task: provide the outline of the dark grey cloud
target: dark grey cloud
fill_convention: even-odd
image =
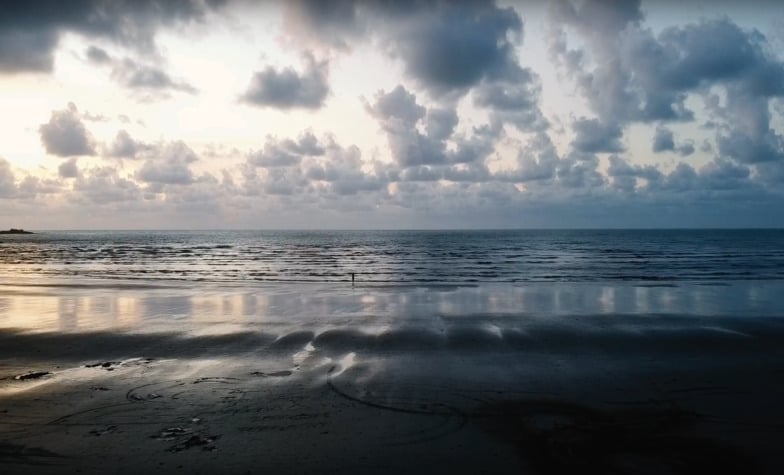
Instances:
[[[556,0],[549,3],[550,12],[552,16],[563,22],[574,26],[585,36],[591,37],[591,41],[612,41],[612,37],[620,33],[629,25],[639,24],[643,19],[640,0],[625,0],[613,2],[609,2],[602,0],[583,0],[579,1],[565,0]]]
[[[399,85],[388,93],[379,93],[376,97],[376,101],[372,108],[371,112],[376,116],[386,120],[398,120],[407,125],[414,125],[426,115],[426,108],[416,103],[416,96],[401,85]],[[443,111],[439,113],[443,114]]]
[[[575,137],[572,143],[572,147],[576,150],[583,153],[596,153],[605,152],[614,153],[623,151],[624,147],[621,143],[623,132],[621,128],[618,124],[609,123],[604,123],[597,119],[591,119],[581,118],[573,122],[573,129],[575,133]]]
[[[3,6],[3,13],[0,17],[0,73],[27,72],[48,72],[52,70],[54,61],[53,54],[63,33],[73,32],[92,38],[99,38],[114,42],[141,52],[155,52],[155,33],[160,28],[179,23],[200,21],[210,9],[220,6],[220,2],[203,2],[199,0],[146,0],[132,1],[73,0],[66,3],[56,0],[31,0],[22,2],[7,2]]]
[[[328,74],[328,61],[317,61],[312,55],[306,54],[304,58],[305,66],[301,73],[290,67],[278,70],[269,66],[263,70],[255,73],[248,88],[241,98],[245,103],[257,106],[285,109],[297,108],[318,109],[322,107],[329,93]]]
[[[112,60],[111,56],[103,49],[95,46],[94,45],[90,45],[85,52],[87,59],[91,62],[100,65],[107,64],[111,62]]]
[[[299,43],[305,40],[308,46],[317,47],[323,44],[328,47],[343,51],[348,51],[355,38],[364,32],[365,28],[357,10],[361,5],[355,0],[293,0],[285,3],[284,25],[294,42]]]
[[[777,134],[771,130],[761,134],[753,134],[745,133],[739,130],[734,130],[725,135],[719,135],[717,140],[720,154],[723,156],[730,157],[742,163],[749,164],[755,164],[774,161],[780,161],[784,160],[784,140],[781,135]]]
[[[652,150],[657,153],[667,151],[675,151],[675,145],[672,131],[668,128],[660,126],[656,128],[652,146]]]
[[[495,150],[495,146],[503,132],[499,123],[471,127],[471,135],[460,134],[456,133],[450,138],[454,146],[449,149],[446,153],[447,161],[451,163],[475,163],[485,161]]]
[[[59,177],[64,178],[74,178],[79,176],[79,171],[76,158],[71,158],[61,163],[58,167],[58,173]]]
[[[353,42],[374,40],[393,58],[401,61],[407,75],[432,97],[450,104],[473,89],[475,105],[489,110],[493,121],[511,124],[524,131],[544,129],[547,124],[539,109],[540,86],[538,75],[519,64],[515,50],[523,35],[523,22],[514,8],[501,8],[492,1],[446,2],[436,0],[399,2],[354,0],[330,2],[302,1],[292,2],[287,6],[290,31],[297,39],[307,38],[311,47],[319,38],[322,44],[344,50]]]
[[[517,65],[511,38],[522,34],[522,20],[512,8],[499,8],[490,1],[463,2],[413,1],[401,2],[344,0],[328,1],[301,0],[287,3],[287,25],[291,35],[298,39],[303,38],[343,50],[349,49],[350,44],[365,36],[375,36],[393,57],[401,59],[408,73],[432,93],[441,94],[471,87],[483,79],[501,74],[509,64]]]
[[[701,188],[712,190],[734,190],[748,187],[751,173],[749,168],[725,159],[716,159],[702,167],[699,174],[702,181]]]
[[[676,145],[676,144],[673,132],[668,128],[660,125],[656,127],[652,144],[652,151],[656,153],[668,152],[676,152],[683,156],[688,156],[694,153],[695,148],[692,142],[686,142]]]
[[[184,143],[179,141],[162,145],[156,152],[154,157],[147,159],[142,166],[136,173],[136,178],[141,181],[151,184],[160,185],[186,185],[194,182],[194,175],[189,165],[199,159],[194,151]]]
[[[596,155],[583,153],[573,153],[568,156],[563,158],[558,162],[557,169],[557,173],[558,183],[562,186],[568,188],[584,188],[593,189],[600,188],[606,184],[606,179],[598,170],[599,161]]]
[[[679,162],[673,171],[666,176],[666,178],[662,184],[662,188],[669,191],[690,192],[697,189],[697,184],[699,177],[697,173],[692,166],[682,162]]]
[[[680,145],[677,147],[677,151],[680,155],[685,157],[691,155],[695,152],[695,148],[693,143],[690,141]]]
[[[427,110],[427,115],[425,119],[425,130],[428,136],[438,140],[444,140],[451,136],[455,128],[459,121],[456,111],[454,109],[434,108]],[[420,107],[414,102],[415,107]]]
[[[492,79],[504,75],[509,65],[518,65],[514,56],[514,46],[510,41],[510,36],[522,34],[522,20],[512,8],[498,8],[491,2],[433,2],[412,11],[407,18],[398,22],[387,20],[386,39],[393,53],[402,60],[409,75],[417,80],[433,94],[442,94],[471,87],[484,79]]]
[[[0,24],[0,73],[39,72],[48,72],[52,70],[53,64],[52,52],[58,43],[59,36],[56,31],[41,31],[27,30],[23,28]]]
[[[538,106],[541,88],[538,76],[529,69],[521,68],[515,64],[511,64],[506,68],[506,72],[491,80],[485,80],[477,86],[474,92],[474,104],[490,111],[491,120],[495,122],[512,124],[522,131],[537,131],[546,129],[548,125]]]
[[[617,155],[611,155],[609,158],[610,165],[608,169],[608,175],[612,178],[613,186],[626,191],[634,191],[637,186],[637,179],[640,178],[647,180],[648,186],[659,183],[663,178],[662,172],[657,168],[651,165],[647,165],[643,166],[630,164],[627,160]]]
[[[784,162],[784,138],[771,125],[771,118],[768,98],[748,95],[746,91],[734,88],[728,90],[726,105],[715,109],[716,114],[724,119],[726,124],[717,131],[716,140],[720,154],[744,164],[761,164],[769,162]]]
[[[93,139],[82,123],[76,107],[73,103],[69,103],[67,109],[52,112],[49,122],[39,127],[40,136],[47,153],[63,157],[95,154]]]

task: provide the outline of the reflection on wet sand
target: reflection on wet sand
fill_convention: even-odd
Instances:
[[[212,289],[207,292],[192,286],[150,290],[136,290],[132,288],[76,288],[40,287],[33,290],[22,288],[7,288],[0,296],[0,327],[40,331],[86,331],[120,329],[155,330],[170,328],[183,329],[182,325],[229,323],[256,327],[265,321],[299,324],[315,321],[343,324],[394,323],[437,316],[455,317],[481,315],[501,315],[535,317],[577,315],[672,315],[715,316],[720,315],[759,316],[784,314],[784,304],[776,297],[781,285],[775,282],[739,283],[723,286],[706,286],[687,284],[676,286],[597,285],[589,284],[545,284],[522,286],[490,285],[471,287],[343,287],[311,285]]]
[[[778,452],[784,433],[781,429],[784,362],[781,285],[769,282],[721,286],[642,286],[570,285],[446,287],[351,287],[307,286],[199,288],[11,288],[0,297],[0,467],[3,473],[104,473],[107,457],[127,472],[163,473],[179,467],[193,473],[306,473],[589,473],[598,467],[608,473],[782,473]]]

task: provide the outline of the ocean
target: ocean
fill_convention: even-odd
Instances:
[[[83,279],[117,279],[152,282],[183,281],[246,284],[265,282],[347,282],[354,272],[356,284],[455,284],[480,283],[563,282],[701,282],[784,279],[784,230],[514,230],[506,231],[186,231],[54,231],[28,235],[7,235],[0,237],[0,279],[49,278],[72,281]]]

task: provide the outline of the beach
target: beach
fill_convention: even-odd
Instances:
[[[605,473],[779,473],[784,415],[779,402],[784,391],[783,303],[779,297],[784,286],[778,281],[664,285],[637,284],[413,285],[289,284],[255,286],[89,281],[30,281],[4,285],[0,303],[0,462],[3,473],[160,473],[177,470],[187,473],[569,473],[590,468]]]

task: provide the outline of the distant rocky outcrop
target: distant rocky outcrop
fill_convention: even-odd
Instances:
[[[12,228],[8,230],[4,230],[0,231],[0,234],[35,234],[32,232],[21,229]]]

